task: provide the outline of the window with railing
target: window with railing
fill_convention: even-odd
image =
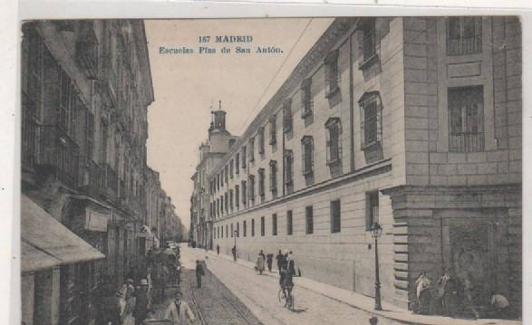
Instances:
[[[453,17],[447,19],[447,55],[452,56],[466,55],[478,53],[481,53],[482,49],[482,17]]]
[[[285,150],[284,155],[284,164],[285,184],[285,188],[287,193],[292,193],[293,189],[293,157],[293,151],[291,150]]]
[[[291,132],[293,125],[291,102],[291,99],[289,99],[284,102],[283,107],[283,129],[285,133]]]
[[[454,152],[476,152],[484,150],[483,97],[483,86],[472,86],[468,87],[449,88],[448,93],[449,127],[449,151]]]
[[[340,163],[341,159],[341,123],[339,118],[331,118],[326,122],[325,126],[327,130],[326,135],[326,143],[327,165],[335,165]]]
[[[304,136],[301,141],[302,147],[302,167],[303,165],[302,171],[304,176],[309,176],[313,174],[314,164],[314,145],[313,138],[310,136]]]
[[[339,81],[338,58],[338,53],[339,55],[338,49],[334,50],[326,57],[325,62],[326,90],[326,97],[328,98],[333,96],[339,89]]]
[[[301,116],[303,118],[305,118],[311,115],[312,115],[313,111],[312,109],[313,107],[311,91],[312,80],[311,78],[307,78],[302,82],[301,87],[301,99],[302,103]]]
[[[271,160],[269,164],[270,168],[270,191],[272,192],[272,196],[275,198],[277,194],[277,161],[273,160]]]

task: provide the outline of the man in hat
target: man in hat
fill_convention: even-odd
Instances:
[[[141,325],[147,316],[149,304],[148,289],[148,283],[147,279],[141,279],[138,287],[135,293],[136,297],[136,303],[134,309],[133,314],[135,318],[135,325]]]
[[[165,311],[164,318],[171,321],[173,325],[179,325],[188,324],[195,321],[195,317],[191,309],[186,301],[182,300],[182,293],[177,290],[174,301],[171,302],[167,307]]]

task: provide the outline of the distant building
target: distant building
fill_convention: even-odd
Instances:
[[[500,17],[442,17],[372,18],[337,18],[304,57],[281,87],[233,145],[217,152],[227,152],[223,157],[211,160],[215,166],[198,169],[193,197],[192,236],[203,244],[212,241],[227,255],[236,240],[239,258],[252,260],[261,249],[270,254],[282,248],[294,251],[298,265],[307,277],[369,296],[374,296],[374,248],[370,230],[377,221],[384,228],[379,243],[382,295],[384,300],[405,308],[415,300],[415,281],[420,272],[425,272],[436,281],[444,269],[450,270],[460,279],[471,277],[481,297],[488,297],[490,289],[502,293],[520,310],[521,296],[521,113],[521,30],[518,18]],[[210,194],[205,203],[197,203],[203,188]]]
[[[46,21],[30,22],[23,25],[21,86],[22,97],[22,321],[26,324],[87,324],[96,319],[97,295],[106,279],[110,287],[119,285],[141,259],[139,235],[146,219],[145,176],[146,169],[147,108],[154,99],[144,25],[140,20],[82,20],[78,21]]]
[[[210,191],[207,178],[218,162],[222,160],[231,147],[237,139],[229,133],[226,128],[226,112],[222,110],[220,100],[218,110],[212,112],[213,119],[208,132],[208,140],[200,145],[199,150],[199,161],[194,174],[191,178],[194,184],[194,189],[191,198],[191,210],[190,241],[194,242],[200,247],[212,249],[212,242],[213,238],[212,229],[212,225],[213,219],[209,212],[209,205]]]

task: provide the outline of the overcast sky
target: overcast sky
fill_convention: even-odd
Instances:
[[[226,126],[233,135],[240,135],[264,105],[278,89],[302,57],[330,24],[332,19],[293,19],[149,20],[145,21],[155,97],[155,101],[148,109],[149,130],[148,149],[148,164],[160,173],[163,188],[171,198],[183,223],[189,228],[190,197],[193,187],[191,179],[199,159],[197,149],[201,142],[206,140],[211,116],[209,107],[218,105],[218,100],[222,100],[222,107],[227,113]],[[247,44],[225,44],[215,43],[215,35],[251,35],[254,41]],[[198,54],[199,36],[212,36],[208,46],[217,50],[215,54]],[[192,48],[194,54],[160,54],[160,47],[173,48]],[[283,53],[265,54],[253,53],[257,46],[270,46],[280,48]],[[236,46],[250,47],[252,54],[235,54]],[[231,54],[220,53],[223,46],[231,48]]]

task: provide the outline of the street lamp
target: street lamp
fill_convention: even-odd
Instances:
[[[377,222],[372,225],[371,229],[371,234],[374,239],[375,243],[375,250],[374,248],[375,254],[375,305],[374,310],[382,310],[381,301],[380,287],[379,272],[378,246],[378,239],[382,234],[382,227]]]

